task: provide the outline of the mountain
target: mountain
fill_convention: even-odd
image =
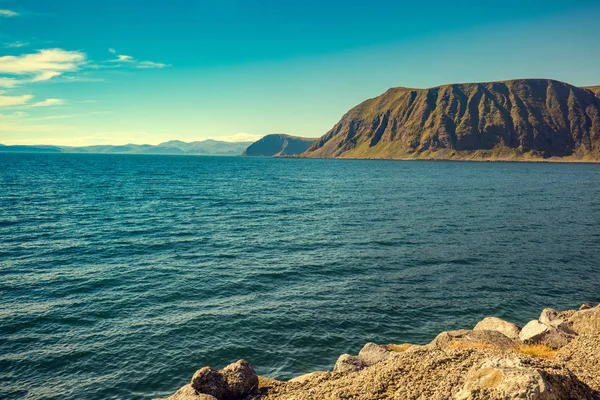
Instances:
[[[252,144],[241,154],[245,156],[283,156],[300,154],[304,152],[315,142],[316,138],[306,138],[298,137],[282,134],[269,134]]]
[[[452,84],[426,89],[394,88],[375,98],[367,100],[349,111],[330,131],[316,141],[302,156],[313,157],[385,158],[486,159],[532,159],[554,157],[567,157],[571,159],[600,160],[600,96],[600,87],[579,88],[562,82],[544,79],[522,79],[501,82]]]
[[[61,147],[62,152],[81,153],[106,153],[129,154],[169,154],[192,155],[240,155],[251,142],[229,142],[210,140],[186,142],[175,140],[166,142],[156,145],[149,145],[145,144],[141,145],[134,144],[120,145],[100,145],[80,147]]]
[[[44,146],[22,145],[6,145],[0,144],[0,152],[24,152],[47,153],[60,153],[61,149],[57,147],[53,146]]]

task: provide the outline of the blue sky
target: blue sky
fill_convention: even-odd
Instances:
[[[252,140],[269,133],[286,133],[317,138],[330,129],[349,108],[394,86],[428,87],[455,82],[467,82],[539,77],[557,79],[577,85],[600,85],[600,3],[596,1],[507,1],[497,2],[465,1],[318,1],[180,0],[162,1],[0,0],[0,143],[82,145],[96,144],[155,143],[175,139],[188,141],[208,139]]]

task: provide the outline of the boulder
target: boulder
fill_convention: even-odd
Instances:
[[[590,309],[593,308],[592,304],[588,303],[585,303],[580,306],[579,311],[584,310]]]
[[[344,373],[349,372],[355,372],[363,369],[368,366],[361,358],[347,354],[342,354],[337,360],[333,370],[335,372],[340,372]]]
[[[222,374],[218,371],[210,367],[203,367],[192,376],[191,387],[199,393],[208,394],[220,400],[224,398],[228,393],[228,387],[227,382]]]
[[[253,390],[258,388],[258,376],[250,363],[244,360],[238,360],[238,361],[227,366],[220,371],[226,382],[227,393],[225,397],[229,399],[237,399],[246,396]]]
[[[176,392],[172,395],[166,399],[156,399],[159,400],[217,400],[215,397],[207,394],[200,394],[193,388],[191,384],[189,384],[182,387]]]
[[[552,321],[559,319],[558,313],[559,312],[551,308],[546,308],[542,310],[538,321],[549,326]]]
[[[544,324],[537,320],[533,320],[524,326],[520,333],[519,338],[523,343],[530,344],[543,344],[554,349],[558,349],[566,345],[570,341],[571,336],[560,330],[552,326]]]
[[[378,345],[374,343],[367,343],[360,351],[358,356],[366,366],[370,366],[386,360],[393,356],[393,353],[384,346]]]
[[[593,334],[597,335],[600,330],[600,305],[592,308],[578,311],[571,316],[568,321],[570,326],[571,330],[578,334]]]
[[[501,333],[513,340],[518,340],[521,329],[518,325],[495,317],[486,317],[476,325],[473,329],[475,331],[485,330],[492,331],[496,331]]]
[[[551,326],[566,333],[570,333],[566,319],[561,318],[561,314],[557,311],[550,308],[545,308],[541,313],[539,318],[539,322],[546,325]]]
[[[583,399],[594,399],[592,390],[567,371],[555,370],[548,371],[533,365],[525,364],[517,357],[492,357],[484,360],[478,364],[474,365],[467,374],[462,389],[454,396],[455,400],[496,399],[563,400],[574,398]]]
[[[475,347],[488,347],[500,349],[508,349],[516,347],[516,343],[501,332],[489,330],[458,330],[454,331],[448,331],[440,333],[428,346],[444,350],[450,349],[454,346]]]
[[[275,379],[264,376],[258,376],[258,387],[259,389],[263,388],[267,388],[275,386],[279,384],[282,384],[284,382]]]
[[[308,382],[311,381],[316,381],[323,380],[330,375],[328,374],[330,373],[323,371],[313,371],[315,372],[304,374],[289,380],[288,382],[293,383],[299,383],[303,384]]]

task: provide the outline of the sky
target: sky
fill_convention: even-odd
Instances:
[[[309,137],[321,137],[353,106],[397,86],[424,88],[448,83],[489,81],[522,78],[552,78],[579,86],[600,84],[600,2],[579,0],[516,1],[431,1],[223,0],[51,0],[0,0],[0,144],[51,144],[72,146],[137,143],[157,144],[169,140],[200,140],[251,141],[273,132]]]

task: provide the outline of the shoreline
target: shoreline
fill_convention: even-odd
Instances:
[[[359,399],[422,399],[440,400],[527,399],[535,400],[600,399],[600,305],[583,304],[578,310],[557,311],[546,307],[537,319],[531,321],[522,327],[495,317],[486,317],[471,329],[442,332],[427,345],[416,345],[407,343],[382,345],[367,343],[357,355],[341,354],[331,371],[315,371],[284,381],[258,376],[248,361],[240,360],[218,371],[210,367],[203,367],[195,373],[191,381],[165,400],[260,400]]]

